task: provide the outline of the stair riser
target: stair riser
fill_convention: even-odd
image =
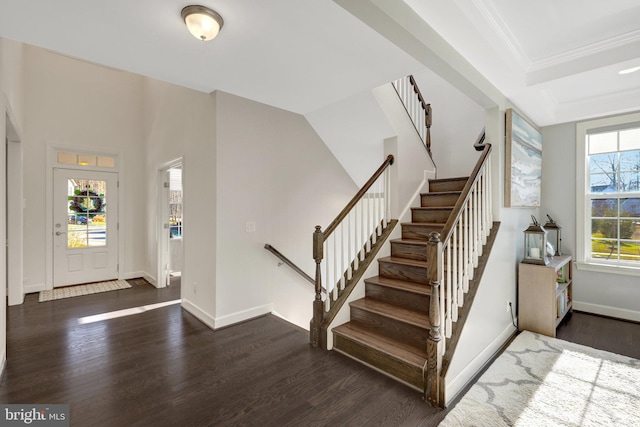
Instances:
[[[427,267],[422,267],[402,265],[390,262],[383,261],[379,261],[379,275],[385,277],[396,279],[405,280],[426,285],[428,284],[427,275]]]
[[[379,334],[395,339],[418,348],[425,348],[428,335],[428,328],[422,328],[393,319],[377,313],[371,312],[351,306],[351,322],[358,323],[374,330]]]
[[[367,283],[365,293],[366,297],[396,305],[403,308],[428,313],[430,298],[426,295],[421,295],[411,292],[409,292],[398,289],[371,283]]]
[[[452,208],[412,208],[412,222],[417,223],[440,223],[444,224],[448,219],[452,211]]]
[[[456,203],[459,197],[458,193],[453,194],[443,193],[445,194],[433,193],[421,194],[421,206],[426,207],[440,207],[455,206]]]
[[[429,181],[429,191],[432,192],[457,191],[462,191],[467,181],[465,180],[455,180],[449,181],[443,180],[445,181]]]
[[[362,362],[370,365],[421,390],[423,389],[423,378],[422,369],[417,367],[406,364],[401,361],[391,357],[386,354],[358,342],[352,341],[345,337],[335,334],[334,337],[334,347]]]
[[[425,241],[429,239],[429,234],[434,231],[439,233],[443,230],[443,226],[422,226],[410,224],[402,224],[402,239],[421,240],[425,240]]]
[[[422,261],[426,261],[427,257],[427,249],[426,245],[407,244],[400,242],[391,242],[391,256],[395,257],[399,257]]]

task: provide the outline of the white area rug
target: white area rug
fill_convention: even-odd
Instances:
[[[521,333],[488,369],[441,423],[441,427],[464,426],[529,426],[533,427],[552,426],[640,426],[640,360],[602,351],[525,331]]]
[[[125,280],[114,280],[83,285],[79,285],[57,288],[52,290],[42,291],[39,294],[39,302],[49,301],[80,296],[117,290],[131,288],[131,285]]]

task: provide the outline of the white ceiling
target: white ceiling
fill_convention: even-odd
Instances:
[[[220,12],[225,22],[218,38],[208,42],[197,41],[187,30],[180,15],[181,8],[192,3],[183,0],[0,0],[0,36],[42,47],[71,56],[206,92],[221,90],[298,113],[304,114],[359,92],[384,84],[420,67],[417,62],[330,0],[197,0],[202,4]]]
[[[68,55],[206,92],[221,90],[298,113],[307,114],[407,74],[420,71],[425,67],[331,0],[204,0],[200,3],[217,10],[224,17],[225,25],[217,39],[207,43],[199,42],[188,33],[180,17],[180,10],[190,2],[177,0],[1,0],[0,5],[0,36],[42,47]],[[403,0],[520,109],[540,126],[640,109],[640,72],[623,76],[616,74],[619,70],[640,64],[640,0]]]
[[[618,71],[640,65],[640,0],[457,0],[444,2],[439,0],[405,0],[405,2],[517,106],[540,125],[544,125],[618,113],[640,109],[640,72],[619,76]]]

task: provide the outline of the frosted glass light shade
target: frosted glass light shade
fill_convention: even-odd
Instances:
[[[216,12],[203,6],[192,5],[183,8],[181,14],[188,29],[195,38],[204,41],[209,41],[216,37],[223,25],[223,18]]]

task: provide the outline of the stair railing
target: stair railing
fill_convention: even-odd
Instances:
[[[432,123],[432,116],[431,105],[425,101],[421,93],[413,76],[410,75],[394,81],[393,85],[409,116],[428,153],[431,155],[431,139],[430,130]]]
[[[444,406],[444,383],[441,378],[442,358],[446,350],[446,339],[451,338],[452,325],[458,318],[458,308],[463,306],[464,295],[469,289],[469,281],[473,279],[474,271],[493,224],[492,210],[491,161],[491,144],[476,143],[476,148],[482,147],[483,151],[450,216],[441,233],[431,232],[428,247],[428,279],[432,289],[429,316],[431,328],[427,344],[427,360],[425,372],[425,399],[436,406]],[[484,131],[481,136],[484,141]]]
[[[324,231],[317,225],[313,234],[313,256],[316,264],[315,279],[315,299],[313,305],[313,316],[310,327],[311,342],[313,346],[318,346],[321,339],[321,328],[324,319],[360,265],[364,263],[367,255],[388,226],[390,219],[390,179],[389,168],[394,162],[394,157],[390,154],[372,176]],[[326,290],[326,297],[321,296]]]
[[[293,270],[300,275],[306,280],[315,285],[315,280],[312,278],[300,268],[285,256],[279,251],[269,244],[265,244],[264,248],[281,260],[278,264],[278,266],[285,264]]]

